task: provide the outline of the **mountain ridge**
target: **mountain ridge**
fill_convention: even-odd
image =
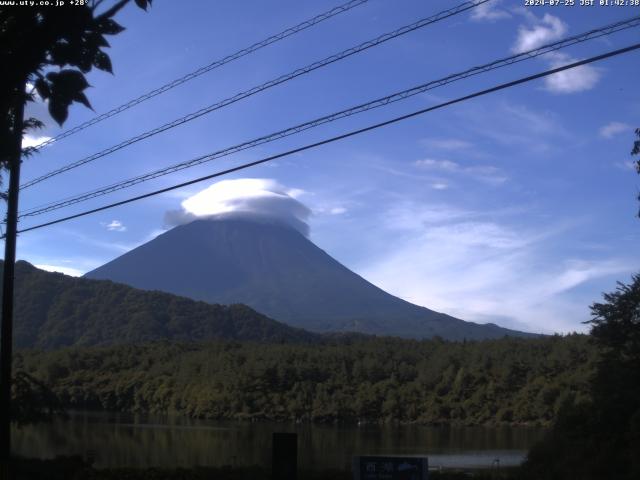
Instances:
[[[14,314],[14,344],[16,348],[29,348],[50,349],[71,346],[93,346],[136,343],[163,340],[190,342],[225,339],[238,341],[312,343],[320,341],[320,336],[275,321],[243,305],[216,305],[197,301],[163,292],[144,291],[106,280],[93,280],[68,276],[63,274],[43,271],[24,261],[17,261],[16,268]],[[5,265],[0,259],[0,273]]]

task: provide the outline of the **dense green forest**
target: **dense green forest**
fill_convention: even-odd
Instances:
[[[118,343],[136,343],[167,339],[178,341],[202,341],[222,338],[236,340],[275,342],[316,342],[319,336],[275,321],[243,305],[214,305],[156,291],[144,291],[113,282],[76,278],[57,273],[45,272],[24,261],[16,263],[14,346],[18,348],[38,348],[47,349],[68,346],[85,346]],[[0,273],[4,264],[0,260]]]
[[[328,340],[316,345],[239,343],[226,341],[194,344],[154,343],[138,346],[127,345],[84,348],[68,348],[55,351],[20,351],[16,356],[15,367],[48,384],[67,408],[182,414],[202,418],[294,420],[321,422],[384,421],[473,424],[545,424],[551,422],[564,403],[585,400],[588,378],[592,371],[596,353],[585,335],[528,339],[507,338],[480,342],[448,342],[437,339],[420,341],[385,338]]]
[[[640,373],[640,274],[634,276],[631,284],[619,284],[617,291],[604,295],[604,302],[593,304],[591,308],[593,314],[591,336],[599,354],[588,384],[589,395],[563,406],[546,438],[531,450],[523,469],[527,479],[544,480],[597,480],[602,479],[637,480],[640,476]]]

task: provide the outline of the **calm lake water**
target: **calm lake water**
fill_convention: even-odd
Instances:
[[[298,432],[299,467],[305,469],[327,468],[338,469],[349,469],[352,456],[367,454],[427,455],[431,466],[454,467],[490,467],[496,458],[501,466],[516,465],[522,462],[529,447],[542,437],[544,429],[519,427],[499,428],[469,427],[461,428],[410,426],[327,426],[265,423],[222,422],[177,418],[163,418],[121,414],[97,413],[72,413],[68,419],[57,419],[53,423],[22,427],[13,431],[13,449],[16,454],[33,457],[50,458],[59,455],[94,455],[96,467],[182,467],[236,465],[253,465],[270,466],[271,457],[271,436],[273,432]]]

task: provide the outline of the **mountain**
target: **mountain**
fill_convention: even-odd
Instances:
[[[185,342],[224,339],[243,341],[312,343],[320,340],[317,335],[279,323],[243,305],[224,306],[200,302],[166,293],[143,291],[109,281],[99,281],[72,277],[57,273],[45,272],[24,261],[16,263],[14,345],[18,348],[40,348],[47,349],[68,346],[87,346],[146,342],[166,339]],[[0,272],[5,264],[0,260]]]
[[[480,339],[501,337],[505,335],[523,336],[528,334],[505,329],[493,324],[482,325],[468,322],[412,304],[387,293],[346,268],[292,227],[264,219],[245,217],[223,217],[196,221],[176,227],[141,246],[86,274],[85,278],[110,280],[146,290],[159,290],[207,302],[224,304],[239,303],[245,304],[273,318],[293,326],[319,332],[353,331],[371,334],[421,338],[440,336],[447,339]]]

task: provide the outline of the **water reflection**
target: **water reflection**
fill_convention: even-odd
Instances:
[[[529,447],[545,432],[541,429],[508,427],[500,428],[459,428],[408,426],[328,426],[262,423],[218,422],[169,417],[154,417],[122,414],[81,412],[71,414],[68,419],[57,419],[52,424],[30,425],[14,430],[13,451],[20,455],[49,458],[59,455],[95,455],[96,467],[178,467],[240,465],[270,465],[271,434],[275,431],[298,433],[300,468],[349,468],[352,456],[360,454],[428,455],[431,465],[447,467],[489,467],[497,457],[503,466],[521,463]]]

